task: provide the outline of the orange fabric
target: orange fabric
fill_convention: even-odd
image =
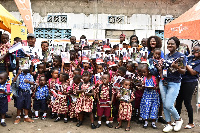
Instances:
[[[32,14],[31,5],[30,0],[15,0],[15,2],[23,19],[24,22],[27,28],[29,33],[34,33],[33,27]]]
[[[200,40],[200,31],[198,30],[200,27],[200,2],[197,3],[197,4],[193,6],[193,7],[176,19],[169,23],[170,24],[165,25],[164,36],[165,38],[169,38],[173,36],[175,36],[179,38],[180,39],[187,39]]]

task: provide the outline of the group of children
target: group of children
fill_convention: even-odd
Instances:
[[[34,110],[33,119],[38,119],[40,114],[39,112],[43,112],[41,119],[45,120],[47,116],[47,112],[50,112],[52,120],[55,118],[54,122],[59,122],[63,115],[65,124],[69,118],[79,122],[75,125],[79,127],[83,124],[85,112],[89,114],[92,129],[99,128],[102,123],[102,117],[105,117],[107,127],[112,128],[112,123],[114,119],[119,123],[114,129],[118,129],[122,127],[122,121],[127,121],[127,125],[124,131],[130,131],[130,122],[132,118],[136,119],[140,121],[144,120],[144,128],[148,128],[148,119],[152,119],[152,128],[156,130],[156,121],[159,117],[158,113],[162,115],[162,110],[159,110],[160,104],[160,100],[158,84],[161,77],[162,80],[162,72],[161,68],[163,61],[161,58],[161,49],[155,49],[152,60],[153,63],[141,62],[139,63],[135,61],[128,59],[124,62],[122,53],[119,56],[119,61],[117,62],[108,63],[106,59],[102,62],[97,64],[93,58],[86,61],[78,57],[79,51],[84,50],[88,50],[91,48],[87,44],[81,48],[78,44],[74,43],[74,50],[69,50],[70,56],[70,62],[65,62],[60,55],[50,55],[52,60],[49,63],[45,55],[49,45],[48,42],[42,42],[41,45],[43,58],[40,63],[35,64],[32,60],[30,70],[22,67],[16,68],[17,72],[12,81],[13,90],[16,90],[17,94],[13,96],[17,110],[17,116],[14,124],[19,124],[21,120],[21,117],[24,113],[24,122],[35,122],[30,117],[30,110]],[[11,89],[8,89],[8,76],[7,72],[2,72],[0,75],[0,92],[0,112],[2,115],[1,124],[5,127],[5,114],[8,110],[8,102],[7,97],[12,93]],[[108,45],[101,47],[105,54],[112,54],[117,50],[119,50],[119,45],[115,45],[112,47]],[[28,35],[27,41],[29,45],[29,49],[34,49],[36,38],[32,35]],[[24,50],[18,50],[16,54],[18,58],[22,58],[22,54]],[[32,58],[29,53],[25,52],[24,57]],[[94,125],[94,119],[98,116],[98,123]],[[157,70],[151,70],[151,65],[155,66]],[[97,41],[94,41],[99,46],[103,45]],[[97,79],[96,73],[100,75],[100,79]],[[136,49],[138,53],[140,52],[137,44]],[[109,48],[111,48],[104,52],[104,48]],[[74,37],[71,37],[71,44]],[[128,48],[128,44],[123,47]]]

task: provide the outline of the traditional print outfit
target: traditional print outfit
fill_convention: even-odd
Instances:
[[[49,94],[49,90],[47,85],[46,85],[42,87],[38,86],[40,87],[37,87],[36,93],[35,91],[35,97],[33,106],[34,110],[39,111],[39,110],[46,111],[48,108],[47,101],[46,101]]]
[[[119,108],[119,120],[127,120],[127,121],[131,120],[132,110],[132,103],[128,103],[123,101],[120,101]],[[135,97],[133,91],[131,94],[131,98],[129,99],[134,99]],[[120,90],[117,95],[117,96],[121,95]]]
[[[115,94],[114,90],[112,89],[111,93],[113,94],[110,94],[110,86],[106,86],[102,84],[100,87],[97,87],[97,95],[99,95],[99,101],[102,102],[107,102],[111,101],[111,96]],[[97,102],[97,116],[102,116],[103,114],[107,117],[109,117],[111,113],[111,107],[100,107],[99,102]],[[101,87],[101,92],[99,92],[99,88]]]
[[[68,82],[64,84],[63,84],[61,88],[64,90],[60,91],[59,91],[54,104],[53,112],[57,112],[59,114],[64,114],[68,113],[68,99],[67,95],[65,95],[63,94],[69,91],[69,82]]]
[[[76,102],[78,97],[76,93],[76,89],[77,91],[79,89],[79,85],[78,85],[74,83],[73,83],[72,87],[73,91],[71,95],[71,101],[70,105],[69,114],[70,118],[78,118],[78,115],[75,110],[76,108]]]
[[[50,92],[52,91],[56,91],[56,84],[60,84],[59,79],[60,78],[58,78],[54,80],[51,79],[53,78],[49,79],[48,83]],[[56,96],[52,95],[51,97],[51,101],[49,105],[49,109],[50,107],[53,111],[55,99]]]
[[[93,106],[93,98],[90,96],[86,96],[85,92],[83,92],[79,95],[81,96],[77,99],[76,106],[76,113],[79,113],[83,111],[86,112],[92,112]],[[81,87],[81,91],[83,89],[86,89],[90,87],[90,82],[86,83],[88,84],[83,83]]]
[[[141,86],[137,86],[137,83],[135,83],[136,87],[135,94],[135,108],[137,109],[141,108],[140,107],[141,100],[144,92],[144,88],[143,90]],[[141,85],[143,82],[143,77],[141,77],[138,73],[136,77],[135,77],[137,81],[135,82],[138,82],[139,85],[141,81]]]
[[[158,111],[160,103],[159,96],[159,94],[157,90],[153,89],[151,89],[145,88],[144,92],[140,105],[140,116],[144,119],[157,119]],[[152,87],[156,86],[155,80],[154,81],[153,78],[155,79],[155,76],[151,76],[153,77],[150,79],[144,78],[145,87]]]

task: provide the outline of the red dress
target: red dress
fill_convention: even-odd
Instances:
[[[50,90],[50,92],[52,94],[51,92],[54,91],[56,91],[56,87],[55,86],[56,84],[60,84],[59,79],[60,78],[58,78],[54,80],[52,80],[52,78],[48,80],[48,86]],[[49,109],[50,108],[53,110],[54,106],[55,98],[56,97],[52,95],[51,97],[51,101],[49,105]],[[53,111],[52,111],[52,112],[53,112]]]
[[[64,84],[63,83],[62,88],[63,90],[59,92],[58,93],[58,94],[55,100],[54,105],[54,109],[53,107],[52,112],[57,112],[59,114],[66,114],[68,111],[68,100],[67,95],[62,95],[70,90],[69,89],[68,86],[69,88],[69,82],[68,82]]]
[[[73,84],[72,86],[73,92],[71,95],[71,101],[70,105],[69,114],[70,118],[74,118],[74,117],[78,118],[78,115],[75,110],[76,108],[76,101],[78,97],[76,94],[76,90],[80,89],[79,88],[79,83],[78,85],[74,83]]]
[[[127,120],[127,121],[131,120],[132,110],[132,104],[131,103],[127,103],[123,101],[120,101],[119,110],[119,119],[122,120]],[[132,91],[131,95],[131,99],[132,99],[136,98],[134,96],[134,94]],[[121,95],[120,94],[120,92],[118,92],[117,96]]]
[[[76,105],[76,113],[79,113],[83,111],[86,112],[92,112],[93,106],[93,98],[90,96],[86,96],[85,92],[82,92],[77,100]],[[90,83],[85,84],[84,82],[81,87],[81,89],[85,89],[90,87]]]

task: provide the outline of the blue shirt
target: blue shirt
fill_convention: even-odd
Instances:
[[[186,72],[183,76],[182,74],[182,80],[180,81],[185,82],[193,82],[198,81],[200,70],[200,59],[196,60],[195,61],[194,56],[190,56],[189,58],[188,56],[188,60],[187,65],[189,66],[194,70],[198,72],[198,74],[197,75],[193,75],[193,77],[187,70]]]
[[[49,90],[46,84],[44,87],[39,87],[41,86],[38,87],[35,93],[35,99],[39,100],[46,99],[46,98],[49,94]]]
[[[0,89],[6,91],[4,92],[8,92],[7,89],[7,84],[10,84],[6,82],[5,84],[0,84]],[[2,93],[0,93],[0,98],[5,97],[7,97],[7,95]],[[10,89],[11,94],[12,92],[11,87]]]
[[[170,82],[180,83],[181,81],[181,74],[176,70],[175,72],[171,72],[168,67],[167,70],[167,77],[164,78],[169,82]],[[166,62],[171,62],[171,63],[177,59],[177,58],[184,57],[183,61],[183,65],[186,66],[186,58],[184,54],[183,56],[183,54],[179,52],[175,52],[174,54],[170,56],[170,53],[165,56],[165,62],[168,61]],[[166,69],[165,66],[164,69]],[[171,64],[170,65],[171,67]]]
[[[23,90],[29,90],[30,92],[31,88],[31,85],[29,83],[25,83],[24,80],[26,79],[32,82],[34,82],[34,80],[33,76],[29,73],[26,74],[26,76],[23,72],[18,76],[19,80],[19,88]]]

